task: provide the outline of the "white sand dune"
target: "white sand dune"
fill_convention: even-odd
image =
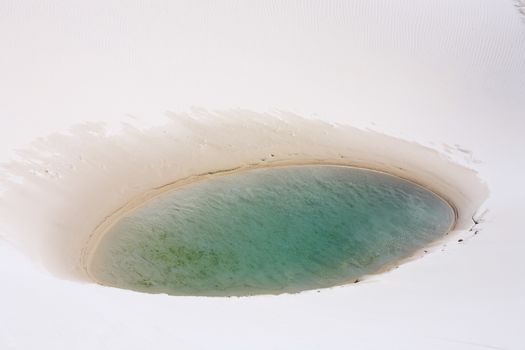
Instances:
[[[525,345],[522,328],[525,323],[525,239],[521,231],[521,213],[525,208],[525,192],[521,183],[525,175],[525,19],[522,2],[504,1],[362,1],[236,2],[119,2],[58,3],[43,1],[0,1],[0,116],[3,125],[0,137],[0,275],[4,281],[0,301],[0,349],[142,349],[149,346],[159,349],[297,349],[480,349],[522,349]],[[92,234],[110,216],[145,198],[152,190],[181,179],[220,170],[314,161],[365,166],[385,170],[421,183],[457,205],[458,230],[425,254],[387,273],[371,276],[359,284],[291,295],[238,298],[200,298],[145,294],[95,285],[88,280],[81,259]],[[479,222],[472,231],[472,217]]]

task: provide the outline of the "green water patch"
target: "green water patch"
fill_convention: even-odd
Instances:
[[[115,224],[102,238],[92,257],[90,271],[94,278],[102,284],[145,292],[203,296],[236,296],[289,293],[346,284],[406,257],[444,235],[454,222],[454,212],[446,202],[428,190],[408,181],[384,173],[352,167],[317,165],[264,168],[203,180],[163,194],[130,213]]]

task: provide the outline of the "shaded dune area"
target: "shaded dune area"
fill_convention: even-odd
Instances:
[[[18,160],[2,164],[1,201],[8,204],[2,206],[0,213],[5,232],[17,232],[5,237],[27,255],[58,276],[69,279],[90,281],[86,268],[86,258],[102,234],[130,210],[171,189],[202,179],[247,170],[279,165],[318,164],[345,165],[383,171],[417,183],[442,197],[454,207],[456,215],[455,233],[468,228],[473,224],[472,218],[487,195],[488,191],[475,172],[455,163],[449,158],[429,148],[372,131],[307,119],[285,112],[266,114],[243,110],[231,110],[215,112],[195,110],[189,113],[168,113],[162,122],[146,126],[134,123],[133,119],[117,128],[110,129],[103,124],[84,124],[73,127],[69,133],[55,134],[37,140],[27,149],[18,151]],[[31,221],[22,219],[26,215],[32,217]]]

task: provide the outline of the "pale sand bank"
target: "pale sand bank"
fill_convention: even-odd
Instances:
[[[440,196],[454,207],[457,217],[453,233],[466,232],[473,224],[473,218],[489,192],[473,170],[454,163],[442,154],[420,145],[370,131],[305,119],[286,113],[271,115],[237,110],[212,113],[197,110],[191,114],[171,114],[164,124],[139,129],[127,124],[120,132],[109,135],[100,125],[86,125],[75,127],[71,135],[55,135],[36,141],[32,149],[25,151],[23,160],[5,165],[2,200],[10,206],[2,206],[2,223],[18,234],[8,238],[23,251],[60,277],[89,281],[89,257],[103,233],[115,222],[131,210],[163,193],[196,181],[262,167],[308,164],[325,164],[360,167],[385,172],[408,180],[427,188]],[[20,215],[28,215],[35,219],[29,222]]]

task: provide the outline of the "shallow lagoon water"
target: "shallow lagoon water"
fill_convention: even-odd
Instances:
[[[309,165],[257,169],[200,181],[163,194],[130,213],[115,224],[102,238],[93,254],[90,266],[91,275],[100,283],[112,286],[146,292],[179,295],[232,296],[289,293],[346,284],[409,256],[419,249],[441,237],[449,230],[454,220],[454,213],[450,205],[433,193],[411,182],[380,172],[344,166]]]

